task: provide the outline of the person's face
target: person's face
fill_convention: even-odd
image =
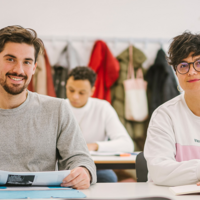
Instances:
[[[4,49],[0,54],[0,90],[3,89],[8,93],[14,95],[21,94],[30,82],[31,78],[35,71],[37,63],[34,63],[35,58],[34,51],[34,46],[29,45],[24,43],[18,43],[8,42],[7,44],[6,42]]]
[[[190,64],[190,68],[189,72],[185,74],[180,74],[177,70],[176,72],[177,78],[178,76],[179,83],[181,87],[184,91],[188,93],[189,92],[195,92],[200,91],[200,72],[196,71],[193,66],[194,65]],[[190,53],[188,57],[184,59],[183,58],[183,62],[189,62],[187,63],[194,62],[197,60],[200,60],[200,55],[192,57],[192,54],[194,53]]]
[[[68,80],[66,85],[67,97],[69,99],[70,103],[73,107],[78,108],[83,107],[87,102],[89,97],[93,95],[95,88],[93,87],[91,87],[89,80],[74,80],[74,78],[72,75]]]

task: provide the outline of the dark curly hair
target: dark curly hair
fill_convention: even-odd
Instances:
[[[90,83],[92,88],[94,86],[96,79],[96,74],[91,68],[84,66],[79,66],[70,71],[69,76],[68,74],[68,79],[73,76],[74,80],[88,80]]]
[[[5,44],[9,42],[20,43],[25,43],[29,45],[33,45],[35,50],[35,62],[36,62],[38,55],[38,54],[40,50],[43,51],[44,49],[44,45],[42,41],[42,40],[37,37],[37,33],[32,29],[28,28],[22,28],[24,27],[17,25],[13,25],[15,26],[8,26],[4,28],[0,29],[0,52],[2,52],[4,50]]]
[[[173,66],[173,67],[176,72],[176,66],[184,60],[182,59],[184,59],[188,57],[190,53],[194,53],[191,55],[194,56],[200,55],[200,34],[192,34],[191,32],[187,31],[184,32],[184,33],[173,38],[173,40],[171,44],[170,45],[168,53],[169,55],[167,58],[169,64]]]

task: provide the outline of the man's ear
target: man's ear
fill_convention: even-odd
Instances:
[[[37,61],[34,65],[33,70],[33,74],[35,74],[35,72],[37,65]]]
[[[95,87],[94,85],[91,90],[91,95],[89,96],[93,96],[94,93],[96,88]]]

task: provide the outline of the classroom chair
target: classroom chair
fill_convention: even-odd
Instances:
[[[145,160],[143,152],[141,152],[137,155],[136,160],[136,170],[137,182],[147,182],[147,176],[148,172],[146,158]]]

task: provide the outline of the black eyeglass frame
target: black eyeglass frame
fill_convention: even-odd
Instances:
[[[200,59],[197,60],[193,62],[187,63],[189,62],[184,61],[185,64],[186,62],[189,66],[188,71],[185,73],[180,73],[177,68],[177,67],[179,64],[175,66],[175,67],[178,72],[178,73],[183,75],[188,73],[190,69],[190,65],[193,64],[193,68],[198,72],[200,72],[200,71],[199,71],[195,68],[194,63],[198,61],[200,62]],[[181,63],[180,62],[180,64],[181,64]]]

